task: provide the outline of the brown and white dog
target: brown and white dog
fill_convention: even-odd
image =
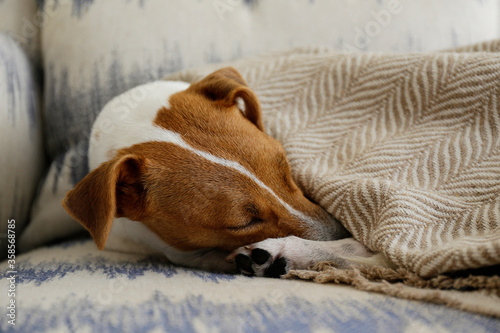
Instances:
[[[224,68],[191,85],[183,82],[157,81],[137,87],[115,98],[106,105],[96,120],[92,129],[89,152],[90,173],[66,195],[63,204],[67,211],[89,231],[99,249],[108,248],[124,251],[135,251],[146,247],[163,254],[173,263],[209,270],[232,272],[239,268],[243,273],[278,277],[291,269],[306,268],[317,261],[332,260],[343,267],[351,264],[350,256],[370,257],[374,254],[352,238],[339,222],[317,205],[307,199],[291,178],[289,165],[282,145],[264,132],[260,106],[256,96],[247,86],[240,74],[234,68]]]

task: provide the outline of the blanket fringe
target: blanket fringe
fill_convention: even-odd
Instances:
[[[490,316],[500,317],[500,278],[497,274],[492,276],[472,275],[464,277],[454,277],[446,275],[441,275],[431,278],[423,278],[414,273],[404,269],[393,269],[379,266],[363,267],[348,269],[338,269],[330,263],[319,263],[310,270],[292,270],[284,278],[295,278],[313,281],[317,283],[333,283],[350,285],[360,290],[369,291],[412,300],[432,302],[467,311],[472,311]],[[460,298],[446,293],[451,290],[466,292],[475,292],[498,303],[498,307],[475,307],[468,302],[462,302]]]

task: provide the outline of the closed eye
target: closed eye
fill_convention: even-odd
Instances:
[[[258,225],[263,223],[265,221],[262,219],[258,218],[254,218],[245,225],[241,226],[229,227],[227,227],[227,229],[232,230],[242,230],[250,228]]]

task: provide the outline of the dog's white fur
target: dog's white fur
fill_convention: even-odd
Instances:
[[[267,251],[270,255],[268,260],[264,263],[258,264],[253,261],[251,265],[252,269],[251,275],[266,276],[266,270],[277,260],[281,258],[286,258],[286,273],[290,270],[301,270],[310,268],[320,262],[333,262],[337,268],[349,268],[355,266],[365,265],[370,266],[377,265],[394,269],[394,265],[384,256],[380,253],[373,253],[353,238],[348,238],[332,241],[316,241],[306,240],[295,236],[291,236],[282,238],[268,239],[257,243],[242,247],[233,252],[227,259],[232,262],[238,254],[242,254],[250,258],[253,250],[258,249]]]

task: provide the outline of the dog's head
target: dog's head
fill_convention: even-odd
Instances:
[[[225,68],[215,72],[184,90],[165,97],[169,101],[155,113],[154,126],[162,133],[161,138],[137,144],[118,150],[113,157],[96,168],[69,192],[63,202],[65,209],[90,232],[99,248],[103,248],[115,217],[125,217],[144,224],[168,244],[182,250],[193,250],[201,248],[216,248],[228,250],[265,239],[293,235],[310,239],[323,240],[339,238],[344,230],[331,216],[304,196],[291,177],[289,164],[282,145],[264,132],[260,105],[256,96],[234,68]]]

